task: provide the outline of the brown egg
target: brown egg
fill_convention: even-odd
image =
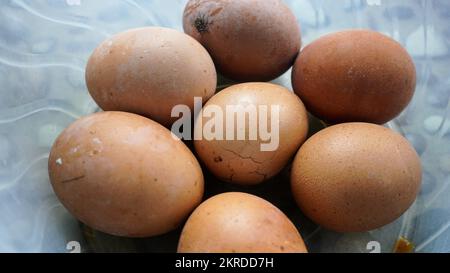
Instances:
[[[280,210],[270,203],[258,197],[243,193],[225,193],[211,198],[199,206],[190,217],[185,225],[180,238],[178,249],[178,253],[306,253],[307,249],[299,233],[294,225]]]
[[[243,185],[256,185],[278,174],[290,161],[306,138],[308,130],[308,120],[307,113],[300,99],[294,94],[282,86],[266,83],[247,83],[233,86],[222,91],[213,97],[205,106],[202,113],[203,118],[197,118],[195,129],[196,140],[195,149],[199,157],[213,174],[222,180]],[[206,133],[211,126],[211,122],[216,123],[215,130],[217,135],[209,137]],[[219,110],[218,114],[207,116],[209,110]],[[242,124],[237,121],[238,117],[244,117]],[[196,137],[204,132],[201,140]],[[221,122],[216,121],[218,117]],[[242,133],[240,138],[238,132]]]
[[[124,111],[144,115],[166,126],[170,126],[176,119],[170,116],[173,107],[180,104],[194,108],[194,97],[199,97],[206,101],[215,93],[217,78],[213,62],[207,51],[196,41],[186,34],[170,29],[155,27],[142,28],[130,30],[116,35],[102,43],[94,52],[88,62],[86,72],[86,82],[91,95],[101,108],[106,111]]]
[[[52,147],[49,160],[49,174],[53,189],[65,207],[79,220],[95,229],[114,235],[130,237],[148,237],[165,233],[178,227],[202,200],[204,185],[202,171],[196,159],[187,147],[180,141],[173,138],[171,132],[159,124],[141,116],[120,112],[102,112],[85,117],[75,122],[60,135]]]
[[[421,162],[416,152],[405,138],[391,130],[378,125],[363,123],[348,123],[330,127],[318,133],[309,139],[301,148],[294,161],[291,179],[293,194],[298,204],[304,213],[318,224],[328,229],[340,232],[359,232],[372,230],[388,224],[400,217],[413,203],[420,189],[421,183]]]
[[[309,111],[316,116],[330,123],[353,122],[367,122],[381,124],[388,122],[397,116],[407,107],[413,96],[416,84],[416,70],[412,59],[405,49],[393,39],[376,32],[365,30],[353,30],[335,33],[323,37],[304,48],[297,59],[292,74],[292,80],[295,92],[300,96]]]
[[[241,81],[266,81],[271,80],[281,75],[291,67],[301,47],[301,40],[300,29],[294,14],[290,10],[281,0],[242,0],[238,1],[222,0],[190,0],[185,8],[183,24],[185,32],[195,38],[206,47],[212,56],[221,73],[230,78]]]

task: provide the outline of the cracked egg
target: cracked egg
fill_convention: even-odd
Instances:
[[[293,93],[284,87],[268,83],[246,83],[230,87],[215,95],[204,107],[196,121],[195,130],[195,149],[199,157],[210,171],[221,180],[242,185],[254,185],[264,182],[277,174],[287,165],[306,138],[308,130],[308,121],[306,109],[300,99]]]

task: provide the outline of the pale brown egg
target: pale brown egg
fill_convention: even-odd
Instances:
[[[404,137],[387,128],[377,125],[365,123],[348,123],[330,127],[314,135],[302,146],[295,159],[292,169],[291,181],[293,194],[301,210],[316,223],[328,229],[340,232],[362,232],[379,228],[392,222],[398,218],[413,204],[420,190],[422,174],[420,160],[415,150]]]
[[[319,118],[330,123],[353,122],[367,122],[381,124],[388,122],[400,114],[407,106],[413,97],[416,85],[416,70],[412,59],[406,50],[396,41],[382,34],[373,31],[363,30],[352,30],[339,32],[327,35],[315,41],[303,49],[296,61],[292,74],[292,80],[295,91],[300,97],[309,111]]]
[[[267,83],[247,83],[233,86],[222,91],[209,100],[203,109],[201,118],[197,118],[195,128],[195,149],[199,157],[210,171],[221,180],[243,185],[254,185],[263,182],[279,173],[290,161],[306,138],[308,130],[308,120],[307,113],[301,100],[294,94],[284,87]],[[208,131],[214,131],[214,135],[208,137]],[[202,138],[198,139],[199,134]]]
[[[299,25],[295,16],[284,2],[280,0],[242,0],[238,1],[226,0],[190,0],[185,8],[183,24],[185,32],[196,39],[205,46],[212,56],[220,72],[229,78],[240,81],[266,81],[271,80],[281,75],[291,67],[301,47],[301,37]]]
[[[178,247],[178,253],[306,253],[307,249],[301,236],[293,223],[280,210],[270,203],[256,196],[243,193],[226,193],[215,196],[201,204],[192,214],[185,225],[182,232]]]
[[[134,114],[119,112],[102,112],[85,117],[72,124],[59,136],[52,148],[49,159],[49,175],[54,191],[64,206],[80,221],[97,230],[114,235],[129,237],[148,237],[162,234],[175,229],[182,223],[202,200],[204,188],[203,174],[197,160],[186,146],[180,141],[173,138],[171,132],[162,126],[146,118]]]
[[[130,112],[146,116],[166,126],[170,126],[175,120],[171,115],[172,108],[177,105],[188,105],[193,111],[194,105],[194,97],[202,98],[205,103],[215,92],[217,77],[213,61],[206,50],[195,40],[186,34],[171,29],[155,27],[148,27],[125,31],[106,40],[95,50],[89,60],[86,70],[86,82],[91,95],[100,107],[106,111],[121,111]]]

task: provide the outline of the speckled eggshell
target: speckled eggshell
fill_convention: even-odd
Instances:
[[[362,232],[379,228],[392,222],[401,216],[414,202],[420,189],[422,176],[420,159],[414,149],[405,138],[391,130],[378,125],[363,123],[348,123],[330,127],[318,133],[312,137],[302,146],[295,159],[292,169],[291,181],[293,194],[301,210],[316,223],[328,229],[340,232]]]
[[[215,92],[217,77],[213,61],[206,50],[195,40],[184,33],[171,29],[156,27],[145,27],[147,28],[132,29],[116,35],[103,42],[93,53],[89,60],[86,70],[86,82],[91,95],[100,107],[106,111],[121,111],[130,112],[146,116],[166,126],[170,126],[176,119],[170,117],[173,107],[180,104],[189,106],[192,111],[194,104],[194,97],[201,97],[205,103]]]
[[[241,193],[225,193],[211,198],[203,203],[195,210],[186,223],[182,232],[178,247],[178,253],[306,253],[307,250],[302,238],[293,223],[276,207],[263,199],[252,195]]]
[[[187,147],[180,141],[173,138],[171,132],[162,126],[146,118],[134,114],[119,112],[102,112],[85,117],[72,124],[59,136],[52,148],[49,159],[49,173],[52,186],[63,205],[80,221],[97,230],[114,235],[129,237],[148,237],[162,234],[177,228],[188,216],[202,200],[204,184],[202,171],[196,159]]]
[[[300,99],[293,93],[281,86],[268,83],[246,83],[232,86],[215,95],[205,106],[205,108],[215,106],[222,110],[224,119],[228,114],[227,106],[239,106],[247,107],[253,105],[257,110],[261,106],[265,106],[269,109],[267,117],[262,124],[269,124],[272,119],[271,108],[279,106],[279,134],[274,136],[279,138],[279,146],[274,151],[262,151],[261,144],[270,142],[262,139],[260,133],[257,140],[249,140],[249,135],[247,134],[246,140],[209,140],[205,138],[194,142],[196,152],[208,169],[217,177],[225,181],[242,185],[255,185],[263,182],[279,173],[289,162],[294,156],[300,146],[306,139],[308,128],[308,119],[306,110]],[[197,119],[195,128],[196,134],[202,131],[211,118],[203,117],[203,124]],[[229,130],[234,129],[235,133],[239,128],[236,121],[233,127],[227,127],[225,119],[224,124],[224,138]],[[250,127],[248,119],[245,124],[246,133],[256,128]]]
[[[396,41],[380,33],[366,30],[350,30],[327,35],[315,41],[304,48],[298,57],[292,73],[293,88],[303,101],[310,112],[319,118],[330,123],[353,122],[366,122],[383,124],[395,118],[405,109],[413,97],[416,85],[416,70],[412,59],[406,50]]]
[[[299,25],[295,16],[284,2],[280,0],[242,0],[238,1],[228,0],[190,0],[185,8],[183,24],[185,32],[195,38],[207,48],[221,73],[230,78],[240,81],[266,81],[274,79],[288,70],[292,66],[301,47],[301,37]]]

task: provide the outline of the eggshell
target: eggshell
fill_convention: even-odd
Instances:
[[[225,193],[214,197],[206,201],[195,210],[188,220],[182,232],[178,248],[178,253],[306,253],[307,249],[298,231],[291,221],[277,208],[263,199],[252,195],[241,193]]]
[[[197,160],[186,146],[180,141],[173,138],[171,132],[155,122],[134,114],[119,112],[102,112],[85,117],[72,124],[59,136],[52,148],[49,159],[49,173],[52,186],[63,205],[78,219],[92,228],[114,235],[130,237],[148,237],[165,233],[177,228],[188,216],[201,201],[204,188],[203,175]]]
[[[415,151],[405,138],[391,130],[378,125],[363,123],[349,123],[330,127],[318,133],[312,137],[302,146],[295,159],[292,169],[291,179],[293,194],[302,211],[316,223],[328,229],[340,232],[359,232],[372,230],[388,224],[400,217],[412,204],[416,198],[420,189],[422,176],[420,159]]]
[[[304,48],[298,57],[292,73],[293,88],[303,101],[310,112],[316,116],[330,123],[353,122],[367,122],[381,124],[388,122],[400,114],[407,106],[413,97],[416,85],[416,70],[412,59],[406,50],[396,41],[382,34],[373,31],[363,30],[350,30],[327,35],[317,40]]]
[[[93,53],[89,60],[86,70],[86,82],[91,95],[100,107],[106,111],[124,111],[143,115],[169,127],[176,119],[170,117],[173,107],[180,104],[189,106],[192,110],[194,106],[194,97],[201,97],[205,103],[215,92],[217,77],[213,61],[206,50],[196,41],[186,34],[171,29],[156,27],[145,27],[147,28],[132,29],[116,35],[103,42]]]
[[[308,120],[307,113],[301,100],[294,94],[284,87],[267,83],[246,83],[230,87],[217,94],[206,104],[204,109],[211,107],[218,107],[223,113],[224,122],[223,129],[223,140],[202,138],[204,139],[194,141],[195,149],[199,157],[210,171],[219,178],[228,182],[244,185],[256,185],[278,174],[290,161],[306,138],[308,130]],[[237,111],[245,114],[243,109],[253,106],[258,112],[256,120],[262,119],[262,123],[258,122],[256,127],[251,126],[248,114],[244,127],[240,127],[236,121],[231,125],[227,125],[228,115],[232,112],[227,108],[231,106],[242,106],[242,110]],[[262,150],[262,144],[271,143],[264,140],[259,131],[257,140],[251,140],[248,132],[261,129],[265,124],[273,134],[272,138],[273,149]],[[197,118],[195,129],[196,135],[205,130],[207,124],[213,117]],[[247,133],[245,139],[238,140],[236,131],[240,128],[244,128]],[[231,129],[235,131],[234,138],[229,140],[225,138]],[[263,112],[259,112],[260,107],[266,107],[268,116],[264,116]],[[278,135],[274,128],[270,129],[272,121],[279,129]],[[276,107],[279,107],[278,121],[272,114],[276,113]],[[275,148],[275,143],[279,144]]]
[[[212,56],[221,73],[230,78],[240,81],[266,81],[271,80],[281,75],[291,67],[301,47],[301,38],[300,29],[295,16],[282,0],[242,0],[238,1],[224,0],[190,0],[185,8],[183,24],[185,32],[195,38],[206,47]]]

